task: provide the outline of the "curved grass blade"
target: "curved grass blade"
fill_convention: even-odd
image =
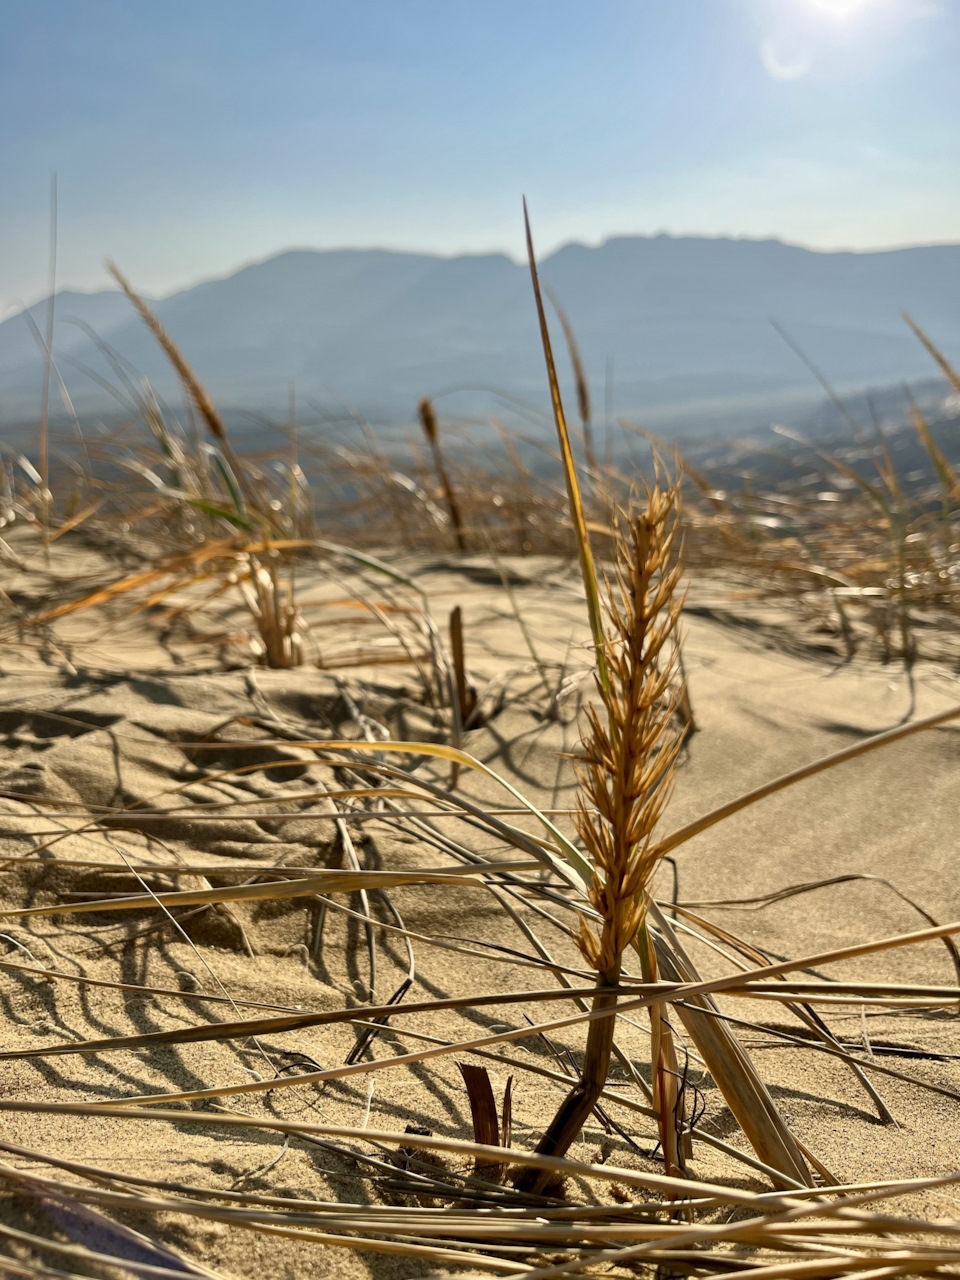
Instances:
[[[441,884],[485,888],[484,883],[469,872],[475,868],[436,871],[362,871],[348,870],[326,871],[295,879],[154,894],[141,894],[85,900],[80,902],[62,902],[38,907],[0,912],[0,918],[52,916],[144,909],[157,906],[168,907],[244,901],[269,901],[315,895],[319,893],[351,893],[371,889],[391,888],[406,884]]]
[[[960,705],[948,710],[875,735],[853,746],[838,751],[771,781],[726,803],[663,838],[661,845],[664,855],[712,826],[757,802],[821,772],[917,733],[960,718]]]

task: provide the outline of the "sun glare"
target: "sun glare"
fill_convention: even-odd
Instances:
[[[844,20],[853,16],[865,8],[871,0],[810,0],[814,7],[839,20]]]

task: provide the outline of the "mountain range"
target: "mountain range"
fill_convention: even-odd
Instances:
[[[771,240],[658,237],[615,237],[595,247],[569,244],[541,261],[541,277],[569,316],[593,390],[597,419],[611,405],[615,414],[639,415],[651,427],[708,428],[741,418],[758,420],[816,400],[822,394],[813,375],[770,322],[773,318],[840,391],[927,377],[936,370],[900,316],[906,309],[948,353],[960,346],[960,244],[872,252],[819,252]],[[545,409],[548,400],[528,269],[501,254],[448,257],[380,250],[299,250],[287,252],[150,303],[219,404],[226,409],[281,410],[294,383],[298,401],[336,416],[346,405],[376,420],[409,421],[419,396],[434,395],[443,411],[488,414],[519,399]],[[100,412],[118,405],[103,382],[121,389],[122,379],[104,351],[114,351],[128,377],[144,377],[175,406],[182,400],[175,380],[158,346],[121,293],[111,290],[93,293],[63,292],[55,297],[55,364],[79,411]],[[43,365],[37,341],[22,313],[0,323],[0,426],[36,417]],[[559,325],[555,325],[559,364],[570,377]],[[29,310],[40,330],[45,328],[46,302]]]

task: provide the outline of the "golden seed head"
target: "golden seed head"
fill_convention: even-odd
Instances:
[[[597,682],[599,704],[586,709],[576,827],[596,871],[589,898],[603,921],[600,941],[581,917],[577,941],[587,961],[601,973],[612,972],[645,918],[648,888],[661,855],[654,831],[671,793],[682,736],[675,719],[681,688],[676,631],[683,602],[677,593],[681,572],[678,539],[680,504],[679,484],[662,486],[659,475],[642,508],[618,515],[615,569],[605,583],[604,655],[609,679]]]

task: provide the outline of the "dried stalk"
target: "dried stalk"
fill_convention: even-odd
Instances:
[[[430,398],[422,398],[419,403],[418,409],[424,435],[431,449],[437,474],[443,491],[458,550],[462,554],[466,552],[467,547],[462,517],[456,495],[446,470],[440,445],[436,415]]]
[[[604,645],[608,681],[595,679],[600,706],[589,706],[583,738],[584,753],[575,824],[595,872],[588,895],[602,922],[598,937],[582,915],[576,941],[606,990],[594,997],[593,1011],[615,1008],[623,953],[642,930],[649,902],[647,891],[662,853],[654,832],[671,791],[682,737],[674,719],[679,701],[676,633],[682,602],[677,594],[681,568],[676,550],[680,498],[678,486],[662,487],[658,479],[642,511],[623,517],[617,532],[615,579],[606,582]],[[563,1155],[576,1138],[605,1086],[613,1043],[615,1019],[610,1016],[590,1022],[581,1081],[568,1094],[537,1148],[538,1154]],[[653,1011],[654,1093],[658,1103],[665,1157],[670,1172],[683,1169],[678,1134],[680,1115],[675,1058],[668,1024],[655,1007]],[[646,979],[656,978],[656,957],[644,931],[640,950]],[[533,1187],[542,1184],[541,1173],[524,1175]]]
[[[544,289],[552,303],[560,322],[568,350],[573,371],[587,467],[591,475],[591,481],[595,480],[597,472],[597,462],[593,436],[591,405],[589,386],[578,343],[570,320],[554,293],[549,289]]]
[[[246,470],[230,444],[224,422],[212,399],[173,339],[150,308],[135,290],[116,265],[112,262],[107,264],[110,273],[132,304],[163,350],[211,435],[217,440],[218,445],[241,487],[245,500],[254,511],[264,516],[264,510]]]
[[[51,183],[50,237],[50,270],[46,325],[46,334],[44,342],[44,368],[41,401],[39,441],[41,534],[45,563],[49,565],[51,502],[49,463],[49,399],[53,357],[52,353],[53,343],[56,289],[57,231],[57,177],[54,172]]]

